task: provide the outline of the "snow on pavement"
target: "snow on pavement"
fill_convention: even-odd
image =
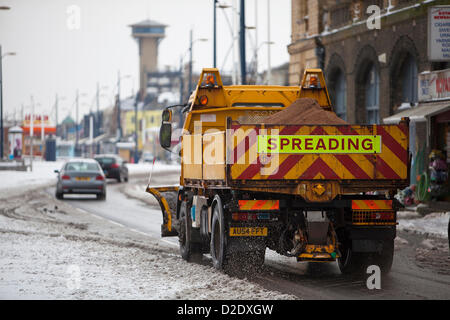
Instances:
[[[232,278],[216,270],[209,264],[188,263],[181,259],[176,248],[159,243],[157,240],[77,210],[43,192],[36,192],[6,199],[0,203],[0,299],[155,299],[293,299],[294,297],[265,289],[245,279]]]
[[[417,213],[407,212],[398,212],[398,230],[408,232],[412,232],[429,235],[435,236],[441,238],[448,238],[448,227],[450,216],[450,212],[437,212],[428,214],[423,217]]]
[[[26,171],[4,170],[0,170],[0,198],[4,198],[9,196],[18,192],[22,192],[54,183],[56,183],[57,174],[53,170],[60,170],[64,162],[62,161],[49,162],[43,161],[33,161],[33,171]]]

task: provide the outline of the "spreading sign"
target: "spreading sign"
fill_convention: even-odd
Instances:
[[[429,8],[428,16],[428,56],[429,60],[434,61],[450,61],[450,6],[436,6]]]
[[[381,153],[381,144],[382,146],[381,136],[375,135],[339,135],[335,136],[331,135],[258,135],[258,153],[267,153],[310,154],[368,154]]]

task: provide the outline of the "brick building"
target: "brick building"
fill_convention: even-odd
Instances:
[[[290,85],[297,85],[306,67],[321,67],[325,72],[330,93],[337,113],[352,123],[380,123],[382,119],[394,113],[403,102],[417,103],[417,77],[418,73],[449,68],[449,63],[432,63],[427,60],[427,10],[429,6],[448,4],[448,1],[392,0],[292,0],[292,43],[287,47],[290,55],[289,80]],[[366,14],[368,6],[376,4],[381,8],[381,29],[369,29],[366,23],[370,14]]]
[[[421,153],[423,169],[413,169],[411,177],[414,184],[416,175],[427,168],[428,155],[432,149],[439,149],[450,156],[450,100],[437,99],[430,104],[420,99],[418,89],[419,80],[429,73],[450,68],[450,62],[432,62],[428,60],[428,9],[432,6],[449,5],[449,1],[431,0],[292,0],[292,25],[291,44],[287,47],[290,55],[289,72],[289,85],[298,85],[305,69],[318,67],[324,70],[331,99],[336,113],[341,117],[351,123],[368,124],[398,121],[398,115],[410,117],[410,150],[414,159]],[[379,8],[379,19],[374,20],[374,9]],[[378,21],[380,28],[372,28],[374,22]],[[412,116],[418,112],[420,117]],[[446,158],[450,166],[450,157]]]

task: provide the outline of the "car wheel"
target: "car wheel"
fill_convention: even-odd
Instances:
[[[56,192],[55,197],[60,200],[63,199],[63,193],[61,192]]]
[[[106,193],[104,192],[105,193],[97,194],[96,196],[97,200],[105,200],[106,198]]]

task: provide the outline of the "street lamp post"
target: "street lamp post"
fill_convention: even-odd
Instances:
[[[240,49],[241,74],[241,84],[245,85],[246,83],[246,51],[245,30],[245,0],[240,0],[240,31],[239,35]]]
[[[213,66],[215,69],[217,65],[216,56],[217,58],[216,50],[217,46],[216,48],[217,27],[217,21],[216,17],[217,5],[218,1],[217,0],[213,0],[214,5],[213,16]]]
[[[191,28],[190,33],[190,44],[189,51],[190,55],[189,64],[189,68],[188,89],[189,93],[187,94],[190,94],[192,90],[192,73],[193,55],[193,44],[198,41],[207,41],[209,40],[205,38],[201,38],[193,40],[193,31]]]
[[[13,52],[7,52],[4,54],[2,54],[2,49],[0,44],[0,141],[0,159],[3,159],[4,147],[4,138],[3,117],[3,89],[2,68],[2,63],[3,57],[10,55],[11,56],[16,54]]]
[[[267,44],[268,42],[267,51],[268,66],[267,73],[267,84],[270,84],[271,82],[271,49],[270,45],[271,41],[270,26],[270,0],[267,0]]]
[[[75,103],[76,105],[76,113],[75,118],[76,116],[75,125],[75,130],[76,134],[75,139],[75,155],[78,156],[78,152],[79,145],[78,147],[79,137],[78,123],[79,119],[79,91],[77,88],[76,95]]]
[[[117,89],[117,107],[118,111],[117,118],[117,131],[118,139],[120,140],[122,137],[121,117],[121,108],[120,93],[121,89],[120,85],[121,83],[121,79],[129,78],[132,76],[130,75],[126,75],[121,77],[120,73],[120,69],[118,72]]]

